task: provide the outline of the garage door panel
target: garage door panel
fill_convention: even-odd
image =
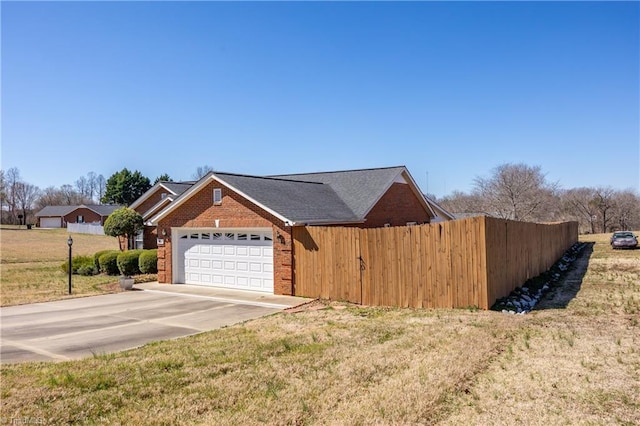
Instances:
[[[59,218],[41,218],[40,220],[42,229],[43,228],[60,228],[61,226],[61,219]]]
[[[179,265],[183,270],[186,283],[219,286],[230,288],[249,289],[269,292],[273,292],[273,252],[270,232],[248,230],[247,232],[208,232],[204,231],[198,232],[188,231],[185,238],[179,237],[178,253]]]

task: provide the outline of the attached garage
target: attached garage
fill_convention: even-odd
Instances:
[[[230,229],[196,229],[175,229],[172,239],[177,242],[174,247],[174,267],[176,272],[174,282],[181,283],[258,291],[274,293],[274,263],[272,230],[262,228]]]
[[[61,228],[62,226],[62,222],[61,217],[41,217],[40,220],[40,227],[45,228]]]

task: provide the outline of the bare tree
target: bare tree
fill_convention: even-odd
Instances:
[[[5,174],[4,170],[0,169],[0,224],[5,222],[4,221],[4,216],[6,200],[7,195],[6,190]]]
[[[16,194],[17,186],[21,180],[19,170],[14,167],[7,170],[5,177],[6,182],[5,184],[6,192],[6,196],[10,217],[10,223],[15,224],[17,221],[17,198]]]
[[[101,174],[96,177],[96,197],[99,201],[103,198],[106,191],[106,180],[102,174]]]
[[[608,232],[612,219],[612,214],[615,207],[615,191],[610,187],[599,187],[594,189],[594,198],[592,202],[597,210],[601,226],[601,232],[605,233]]]
[[[613,213],[613,221],[619,230],[625,230],[640,229],[640,197],[633,190],[616,191],[614,198],[615,209]]]
[[[88,197],[92,199],[92,202],[95,198],[97,185],[96,179],[97,179],[95,172],[91,171],[87,174],[88,196]]]
[[[89,185],[87,179],[83,176],[82,176],[77,180],[75,182],[75,186],[77,193],[86,198],[91,198],[90,195]]]
[[[32,210],[37,199],[39,193],[39,189],[37,186],[24,182],[19,182],[16,186],[16,196],[17,208],[21,213],[24,220],[25,224],[28,223],[28,217],[32,214]]]
[[[208,165],[203,165],[205,166],[201,166],[197,167],[196,172],[191,177],[195,180],[199,180],[210,172],[214,170],[213,169],[212,167]]]
[[[438,201],[441,206],[450,212],[454,213],[471,214],[484,212],[484,207],[480,196],[467,194],[460,191],[455,191],[451,194],[444,197]]]
[[[504,164],[495,168],[489,178],[475,178],[473,195],[481,197],[483,206],[483,211],[488,214],[497,216],[502,218],[525,221],[530,220],[549,220],[543,209],[553,198],[557,185],[548,183],[539,166],[530,167],[524,164]]]
[[[582,187],[564,191],[562,197],[563,209],[568,215],[570,219],[577,220],[582,227],[587,227],[592,234],[596,232],[597,213],[598,213],[597,209],[593,201],[595,197],[595,192],[593,188]]]

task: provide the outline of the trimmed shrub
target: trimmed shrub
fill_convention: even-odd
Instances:
[[[139,265],[139,257],[143,250],[128,250],[130,251],[121,252],[117,257],[117,263],[120,274],[126,276],[130,276],[140,274]]]
[[[157,249],[152,249],[148,250],[145,250],[140,254],[139,259],[139,269],[141,273],[149,274],[153,274],[157,273]]]
[[[103,272],[100,265],[99,260],[100,256],[102,256],[102,255],[110,252],[114,252],[119,253],[119,251],[115,250],[103,250],[96,252],[94,255],[94,264],[98,272]]]
[[[119,275],[119,271],[117,263],[117,258],[120,253],[119,251],[109,251],[103,254],[99,258],[100,270],[105,273],[109,275]]]
[[[87,256],[79,255],[73,257],[71,262],[72,268],[72,274],[77,274],[80,267],[85,266],[94,266],[93,256]],[[68,261],[61,264],[61,269],[66,273],[68,273]]]
[[[98,270],[96,269],[95,265],[84,265],[80,267],[79,267],[77,271],[77,274],[84,276],[91,276],[96,275],[98,274]]]

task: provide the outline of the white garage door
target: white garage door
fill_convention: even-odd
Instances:
[[[61,228],[61,219],[58,217],[48,218],[44,218],[44,217],[40,219],[40,224],[42,228]]]
[[[177,256],[177,270],[176,282],[191,284],[214,286],[235,289],[243,289],[273,293],[273,243],[271,230],[256,230],[252,229],[232,230],[216,230],[183,230],[178,233]]]

